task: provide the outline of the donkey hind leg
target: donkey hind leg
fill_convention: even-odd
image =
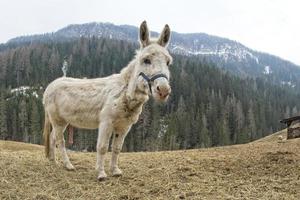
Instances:
[[[113,137],[112,146],[112,152],[111,167],[111,171],[113,176],[120,176],[122,175],[122,171],[119,169],[118,164],[118,158],[123,146],[124,140],[130,128],[128,128],[125,132],[121,133],[115,133]]]
[[[111,136],[113,127],[111,122],[107,122],[107,121],[105,122],[101,122],[99,128],[98,132],[97,149],[97,157],[96,168],[99,172],[98,179],[100,181],[106,180],[107,176],[104,169],[104,163],[105,155],[107,152],[109,144],[109,140]]]
[[[56,137],[54,129],[53,128],[50,134],[49,141],[50,139],[49,144],[49,160],[54,162],[55,164],[57,163],[55,157],[56,141]]]
[[[66,148],[65,147],[65,143],[64,134],[63,134],[65,130],[67,125],[65,124],[63,125],[57,125],[54,127],[56,134],[58,142],[58,145],[61,152],[64,166],[67,170],[75,170],[75,168],[71,163],[67,154]]]

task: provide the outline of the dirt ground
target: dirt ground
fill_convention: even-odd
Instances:
[[[300,199],[300,138],[286,141],[278,141],[278,135],[285,135],[284,131],[252,143],[216,148],[181,151],[138,153],[122,153],[120,157],[120,167],[123,171],[123,177],[110,177],[107,181],[101,182],[96,181],[97,173],[94,168],[96,157],[96,153],[80,153],[74,152],[70,153],[71,161],[77,169],[73,171],[66,171],[62,166],[60,157],[58,165],[53,165],[44,158],[44,150],[42,146],[14,142],[0,141],[0,199],[112,199],[124,200],[129,199],[261,199]],[[110,167],[108,158],[105,166]]]

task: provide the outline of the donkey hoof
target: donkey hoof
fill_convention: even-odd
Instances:
[[[114,177],[118,177],[122,176],[122,172],[119,168],[115,168],[112,172],[112,176]]]
[[[98,177],[98,181],[101,182],[105,181],[109,178],[105,177]]]
[[[112,175],[114,177],[121,177],[122,175],[122,173],[117,173]]]
[[[65,163],[65,168],[70,171],[74,171],[75,169],[75,167],[70,163],[66,164]]]
[[[105,181],[107,178],[107,176],[105,172],[100,172],[98,178],[97,177],[98,181]]]
[[[101,182],[107,180],[109,178],[106,176],[98,176],[97,180],[98,178],[98,182],[99,180]]]

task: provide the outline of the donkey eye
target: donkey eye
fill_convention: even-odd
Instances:
[[[151,64],[151,60],[147,58],[145,59],[144,60],[144,64]]]
[[[166,65],[167,64],[168,67],[170,65],[170,61],[167,61]]]

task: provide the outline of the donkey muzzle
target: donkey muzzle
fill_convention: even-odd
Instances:
[[[152,87],[155,80],[159,78],[165,78],[167,81],[168,83],[168,77],[164,74],[160,73],[155,75],[150,78],[144,73],[142,72],[140,72],[139,76],[141,76],[147,81],[151,95],[152,93]],[[158,88],[156,88],[159,93],[160,91],[160,89],[163,88],[161,91],[162,96],[163,95],[166,95],[167,89],[162,87],[156,86]],[[168,90],[170,90],[170,86],[167,84],[169,88]]]
[[[170,88],[169,84],[157,84],[156,88],[155,89],[156,91],[159,95],[161,99],[166,99],[164,98],[168,97],[171,92],[171,88]]]

